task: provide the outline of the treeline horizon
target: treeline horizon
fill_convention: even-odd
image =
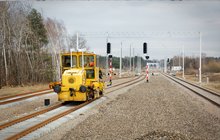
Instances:
[[[219,73],[220,71],[220,57],[210,57],[209,55],[207,58],[205,54],[203,54],[201,59],[202,63],[202,73]],[[188,74],[197,74],[199,69],[199,57],[189,56],[185,56],[184,59],[184,63],[185,73]],[[176,56],[174,56],[174,57],[170,59],[169,67],[176,66],[182,66],[183,68],[182,60],[183,62],[182,57]]]

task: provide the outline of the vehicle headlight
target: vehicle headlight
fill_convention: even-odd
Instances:
[[[57,86],[54,86],[53,90],[54,88],[54,92],[58,93],[61,92],[61,87],[59,85],[55,85]]]
[[[79,91],[83,93],[85,93],[87,89],[85,86],[81,85]]]

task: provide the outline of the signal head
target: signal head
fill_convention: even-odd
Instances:
[[[108,42],[107,45],[107,54],[110,54],[111,52],[111,43]]]
[[[147,43],[145,41],[143,44],[143,53],[146,54],[147,52]]]

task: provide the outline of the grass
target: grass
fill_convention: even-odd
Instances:
[[[202,82],[201,86],[206,87],[204,88],[208,88],[220,94],[220,73],[208,73],[206,74],[202,74]],[[199,77],[194,74],[185,74],[185,78],[186,80],[196,84],[198,84],[199,80]],[[182,73],[178,73],[177,75],[176,73],[176,76],[182,78]],[[209,80],[209,82],[207,82],[207,81],[207,76]]]
[[[4,87],[1,89],[0,90],[0,97],[6,96],[19,94],[24,93],[37,91],[45,89],[49,89],[48,84],[36,84],[38,85],[30,86],[26,86],[20,87],[22,86],[14,87]]]

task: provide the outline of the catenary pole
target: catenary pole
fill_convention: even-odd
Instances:
[[[120,62],[120,71],[118,72],[120,72],[119,76],[121,79],[122,67],[122,41],[121,43],[121,49]]]
[[[185,54],[184,50],[184,46],[183,44],[183,48],[182,52],[183,50],[182,54],[182,58],[183,62],[182,60],[183,69],[182,78],[185,79],[185,64],[184,66],[185,61],[184,63],[185,56],[184,52]]]
[[[131,44],[130,46],[130,74],[131,72]]]
[[[106,51],[106,78],[108,74],[108,53]],[[107,45],[108,41],[108,38],[109,36],[107,31],[106,45]]]
[[[199,66],[199,83],[202,83],[202,76],[201,78],[202,72],[202,65],[201,67],[202,63],[201,61],[203,60],[201,60],[202,54],[202,45],[201,47],[202,43],[201,45],[202,41],[202,36],[201,32],[199,32],[200,44],[200,53]]]
[[[134,71],[135,65],[134,67],[135,63],[134,60],[135,62],[134,51],[134,47],[133,50],[133,73]]]

